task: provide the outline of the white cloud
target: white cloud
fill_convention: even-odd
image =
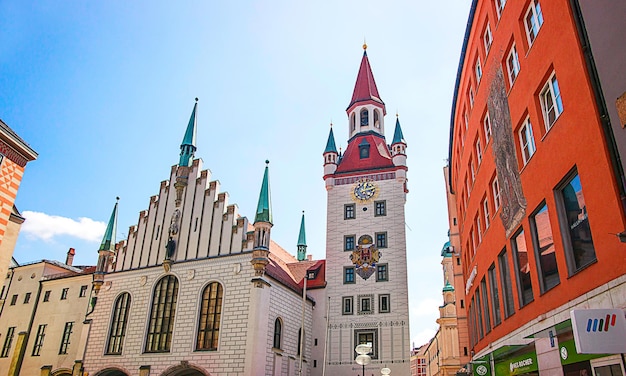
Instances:
[[[419,347],[427,343],[433,338],[436,333],[436,331],[437,330],[428,328],[420,331],[416,333],[416,335],[411,339],[412,341],[411,346]]]
[[[422,298],[412,304],[410,308],[410,312],[411,316],[426,316],[435,317],[435,318],[439,316],[439,309],[438,307],[442,304],[441,299],[437,300],[432,298]]]
[[[42,212],[24,211],[22,214],[26,219],[21,228],[21,232],[26,234],[32,237],[47,241],[51,241],[54,237],[61,236],[69,236],[91,242],[100,242],[106,228],[106,223],[95,221],[89,218],[82,217],[77,220],[69,218],[47,214]]]

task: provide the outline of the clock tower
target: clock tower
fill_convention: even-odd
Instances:
[[[327,282],[328,323],[326,369],[330,375],[350,375],[361,374],[365,357],[359,357],[359,364],[355,363],[357,345],[364,344],[371,346],[369,363],[365,365],[365,375],[380,374],[381,368],[388,367],[392,374],[404,375],[409,373],[410,346],[405,227],[406,175],[406,145],[397,115],[391,144],[385,137],[385,123],[386,107],[378,92],[365,46],[351,101],[346,110],[348,118],[348,144],[343,154],[337,152],[334,134],[331,128],[324,154],[324,178],[327,194],[326,278]]]

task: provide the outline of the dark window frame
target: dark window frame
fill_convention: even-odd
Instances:
[[[63,288],[62,291],[61,295],[60,300],[65,300],[67,299],[68,291],[69,293],[69,288]]]
[[[352,204],[345,204],[344,207],[344,220],[353,219],[357,218],[356,217],[356,206],[353,202]]]
[[[116,298],[113,308],[105,355],[121,355],[123,350],[123,346],[129,317],[129,313],[132,299],[128,292],[124,292]]]
[[[377,248],[387,248],[388,246],[388,240],[387,233],[386,231],[384,232],[379,232],[375,233],[376,245]]]
[[[282,321],[280,318],[276,318],[274,323],[273,340],[273,348],[276,349],[280,350],[281,349],[282,341]]]
[[[211,282],[203,290],[199,316],[198,331],[196,342],[196,350],[217,351],[219,343],[219,334],[221,326],[223,299],[223,286],[218,282]]]
[[[0,354],[0,358],[7,358],[11,347],[12,341],[14,337],[16,327],[8,327],[7,332],[3,346],[2,351]]]
[[[344,251],[354,251],[356,248],[356,235],[345,235],[344,238]]]
[[[342,315],[353,315],[354,313],[354,297],[352,296],[345,296],[343,297],[342,298]]]
[[[532,278],[530,272],[530,264],[528,245],[526,241],[524,228],[520,227],[511,238],[511,247],[515,270],[516,281],[518,293],[518,300],[520,308],[524,307],[534,301],[534,293],[532,285]],[[523,241],[523,245],[526,255],[524,260],[524,251],[520,249],[520,246],[517,241]],[[528,272],[524,272],[523,270],[528,270]]]
[[[171,347],[179,286],[178,279],[172,275],[166,275],[157,282],[153,291],[151,307],[145,343],[145,353],[152,353],[169,352]]]
[[[59,355],[66,354],[70,343],[70,337],[73,331],[74,322],[66,322],[64,329],[63,336],[61,342],[59,351]]]
[[[354,342],[356,345],[363,344],[370,342],[372,343],[372,350],[370,354],[371,359],[378,359],[378,329],[355,329],[354,332]],[[354,351],[354,358],[358,355]]]
[[[88,288],[88,285],[82,285],[79,292],[79,297],[86,297]]]
[[[541,295],[560,284],[560,277],[555,253],[554,234],[551,227],[550,220],[550,210],[544,200],[529,217],[530,230],[539,281]],[[542,215],[545,211],[546,220],[547,225],[537,225],[537,219],[538,215]],[[546,227],[550,233],[547,237],[540,232],[545,231]],[[552,239],[552,243],[545,244],[543,239]],[[554,270],[552,273],[552,266]]]
[[[379,294],[378,311],[380,313],[390,313],[391,309],[390,304],[390,294]],[[384,300],[386,300],[386,303],[384,303]]]
[[[355,267],[353,266],[347,266],[349,267],[344,266],[343,279],[343,284],[354,284],[356,283],[355,272]]]
[[[38,328],[37,334],[35,338],[35,340],[31,356],[40,356],[41,348],[42,348],[45,336],[45,332],[47,325],[48,324],[40,324]]]
[[[514,297],[512,289],[512,283],[510,271],[510,267],[508,263],[508,255],[505,247],[498,256],[498,262],[500,273],[500,281],[502,288],[503,299],[504,305],[504,319],[508,318],[515,313]]]
[[[388,281],[389,279],[389,273],[388,264],[386,263],[380,263],[376,265],[376,281],[379,282],[384,281]]]
[[[380,201],[375,201],[374,205],[375,209],[375,216],[385,216],[387,215],[386,210],[386,200],[378,200]]]

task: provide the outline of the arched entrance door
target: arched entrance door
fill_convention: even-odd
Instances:
[[[184,361],[180,364],[169,368],[160,375],[162,376],[211,376],[207,372],[200,368],[190,364],[186,361]]]
[[[109,368],[111,369],[105,369],[95,374],[95,376],[129,376],[128,374],[121,370],[117,369]]]

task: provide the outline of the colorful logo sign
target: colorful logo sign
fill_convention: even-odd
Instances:
[[[576,349],[579,354],[601,354],[622,353],[626,352],[626,318],[624,311],[620,309],[614,309],[587,309],[573,310],[570,312]]]
[[[355,266],[356,273],[366,281],[376,270],[376,266],[379,260],[380,256],[382,256],[378,249],[374,247],[371,236],[367,235],[364,235],[359,238],[357,248],[350,256],[350,259]]]
[[[614,327],[616,322],[616,314],[606,314],[605,318],[594,318],[596,319],[589,318],[587,323],[587,327],[586,331],[589,332],[602,332],[602,331],[606,332],[609,330],[609,326]]]

